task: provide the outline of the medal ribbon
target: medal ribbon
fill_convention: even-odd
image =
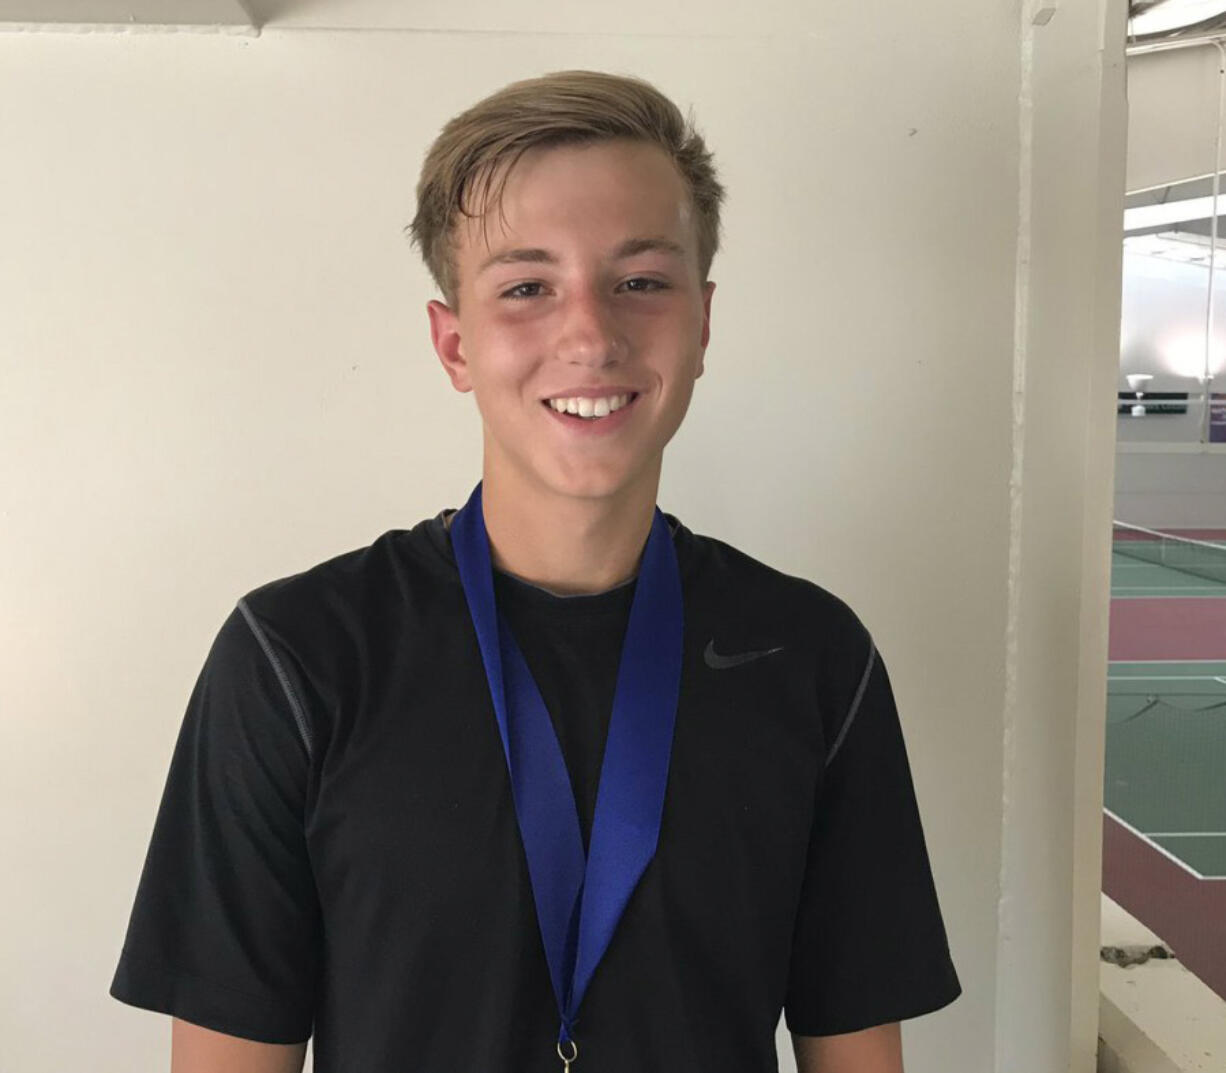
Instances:
[[[515,638],[496,609],[490,553],[479,482],[466,504],[453,517],[450,529],[454,552],[486,672],[510,776],[513,799],[527,860],[546,957],[561,1021],[558,1045],[570,1043],[580,1004],[634,888],[656,850],[669,766],[681,677],[683,610],[679,565],[667,523],[657,506],[642,558],[621,655],[587,858],[565,761],[544,702]]]

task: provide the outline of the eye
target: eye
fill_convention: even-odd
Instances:
[[[521,293],[526,288],[538,288],[542,286],[539,282],[526,282],[517,285],[502,293],[499,297],[514,300],[536,297],[538,292],[528,293]]]
[[[648,292],[654,290],[661,290],[668,289],[669,285],[662,281],[647,277],[635,277],[625,281],[625,286],[633,292]],[[633,284],[642,284],[647,286],[630,286]]]

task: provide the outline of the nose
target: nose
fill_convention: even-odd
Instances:
[[[563,310],[561,330],[557,345],[557,356],[568,363],[598,368],[615,364],[624,357],[628,348],[610,300],[592,288],[579,288],[571,292]]]

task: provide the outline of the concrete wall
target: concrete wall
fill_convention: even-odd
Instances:
[[[260,35],[0,33],[0,557],[0,841],[21,877],[0,892],[0,1067],[32,1073],[166,1068],[169,1023],[106,996],[186,696],[215,629],[240,593],[461,501],[479,474],[479,428],[471,400],[451,392],[428,347],[425,273],[402,237],[422,152],[445,118],[510,79],[579,65],[643,74],[697,112],[730,192],[706,373],[666,466],[660,502],[690,525],[842,594],[874,630],[899,697],[935,873],[966,995],[944,1012],[906,1024],[907,1073],[1087,1073],[1094,1051],[1102,724],[1123,153],[1122,0],[1068,0],[1046,26],[1032,24],[1030,6],[947,0],[934,6],[765,4],[680,6],[681,25],[654,23],[652,7],[536,9],[477,4],[449,32],[346,32],[271,22]],[[793,1067],[781,1032],[781,1069]]]

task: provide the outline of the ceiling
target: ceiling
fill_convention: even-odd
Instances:
[[[756,35],[787,28],[795,32],[798,16],[797,0],[760,0],[750,5],[712,5],[709,0],[674,0],[662,6],[658,0],[622,0],[617,4],[561,3],[546,5],[515,5],[502,0],[0,0],[0,29],[32,29],[160,27],[202,31],[258,34],[263,27],[282,29],[368,29],[479,32],[492,30],[562,33],[624,33],[629,25],[642,35],[699,37]],[[823,16],[820,4],[803,17],[817,23]]]
[[[0,23],[104,25],[192,26],[257,31],[265,25],[350,28],[394,28],[435,23],[447,8],[455,15],[455,4],[440,0],[423,0],[409,5],[402,0],[0,0]],[[1129,0],[1128,41],[1132,44],[1146,44],[1226,30],[1226,0]],[[495,11],[506,7],[495,0],[480,0],[467,6]]]
[[[1150,43],[1204,34],[1226,29],[1226,0],[1131,0],[1129,7],[1128,41],[1132,44]]]

